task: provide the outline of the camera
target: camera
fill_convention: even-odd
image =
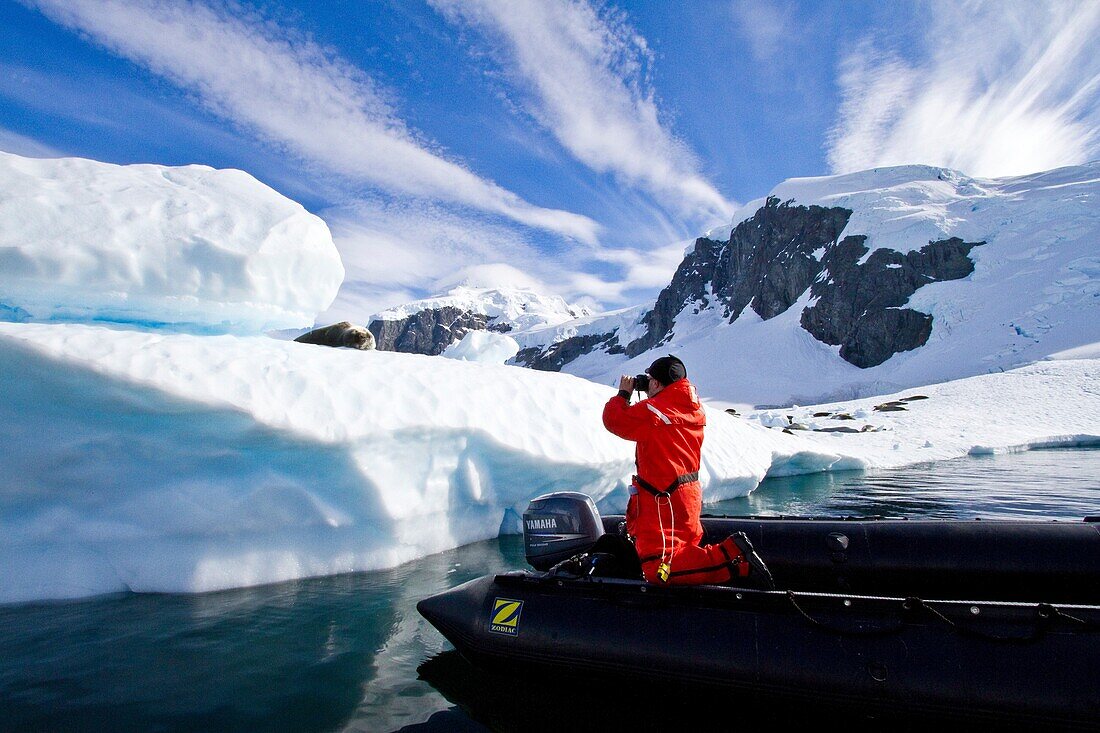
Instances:
[[[650,376],[646,374],[639,374],[633,378],[633,387],[634,391],[643,392],[648,392]]]

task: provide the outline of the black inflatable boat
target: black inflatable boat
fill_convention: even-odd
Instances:
[[[842,705],[899,707],[920,712],[1096,727],[1100,719],[1100,521],[1028,521],[703,517],[707,543],[744,531],[771,570],[776,589],[724,586],[665,587],[622,575],[622,563],[575,561],[604,532],[617,533],[622,517],[600,517],[587,496],[567,493],[536,498],[524,516],[526,557],[535,569],[483,577],[421,601],[417,609],[474,664],[492,670],[553,673],[748,690]]]

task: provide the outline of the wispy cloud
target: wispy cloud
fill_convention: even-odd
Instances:
[[[466,279],[480,286],[525,286],[568,297],[595,293],[575,288],[575,276],[564,261],[576,256],[547,256],[525,232],[502,223],[450,211],[447,207],[416,200],[397,201],[378,197],[320,212],[328,223],[346,268],[345,290],[338,299],[345,315],[354,306],[360,318],[398,303],[437,294]],[[582,252],[592,252],[587,248],[578,248]]]
[[[589,218],[570,212],[539,207],[437,152],[397,117],[385,94],[366,74],[331,54],[312,40],[236,6],[208,5],[186,0],[141,2],[134,0],[24,0],[57,23],[82,32],[101,45],[194,93],[210,111],[331,172],[383,191],[464,206],[589,243],[596,243],[599,225]]]
[[[791,31],[794,13],[793,8],[785,3],[781,4],[767,0],[734,0],[730,7],[736,27],[748,42],[750,51],[756,60],[765,64],[771,64],[778,60],[782,61],[784,53],[799,36]]]
[[[596,257],[602,261],[615,264],[622,269],[623,275],[619,279],[625,287],[635,289],[660,288],[669,284],[676,269],[684,258],[684,250],[692,240],[687,240],[660,247],[656,247],[643,252],[627,249],[606,249]]]
[[[22,134],[0,127],[0,151],[11,153],[27,157],[42,158],[50,158],[65,157],[64,153],[50,146]]]
[[[993,177],[1026,173],[1084,162],[1100,155],[1100,5],[1093,0],[1035,1],[1018,3],[988,2],[945,2],[928,5],[930,20],[919,60],[905,59],[899,50],[883,49],[874,41],[866,41],[843,61],[840,79],[842,104],[828,143],[828,159],[833,172],[847,172],[877,166],[918,163],[946,166],[976,175]]]
[[[654,59],[645,39],[632,28],[622,13],[611,10],[599,12],[586,0],[547,2],[540,0],[429,0],[450,19],[482,29],[499,42],[499,60],[524,93],[525,108],[577,160],[596,172],[612,174],[620,183],[644,189],[664,205],[697,223],[727,218],[734,207],[699,172],[699,163],[686,145],[673,134],[664,118],[646,74]]]
[[[618,307],[633,301],[630,296],[666,285],[682,258],[686,241],[645,251],[605,248],[577,248],[550,256],[524,232],[500,223],[458,214],[436,205],[422,202],[369,199],[319,212],[329,225],[347,271],[344,287],[327,317],[359,319],[390,306],[442,292],[463,281],[482,287],[527,287],[543,293],[560,295],[570,301]]]
[[[371,198],[319,212],[328,224],[341,253],[349,279],[384,282],[392,286],[414,289],[436,281],[473,263],[501,262],[529,263],[532,273],[542,269],[543,259],[530,239],[521,231],[502,223],[483,220],[426,201]]]

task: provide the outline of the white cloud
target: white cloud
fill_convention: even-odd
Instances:
[[[798,34],[792,31],[793,10],[791,6],[762,0],[735,0],[730,6],[736,26],[749,43],[749,48],[754,58],[764,66],[782,58],[786,49],[794,42],[798,40]]]
[[[1100,155],[1100,3],[1093,0],[1035,2],[1010,3],[998,2],[935,3],[929,6],[930,21],[919,61],[903,59],[900,51],[879,49],[873,41],[863,43],[843,61],[840,79],[842,98],[838,120],[828,140],[828,159],[833,172],[846,172],[879,166],[921,163],[951,167],[973,175],[992,177],[1021,174],[1085,162]]]
[[[548,293],[553,291],[547,285],[527,272],[506,263],[497,263],[477,264],[466,266],[435,281],[432,286],[433,292],[440,293],[460,285],[484,288],[528,289],[538,293]]]
[[[647,251],[643,250],[623,249],[616,250],[608,249],[603,250],[597,255],[598,259],[618,265],[623,268],[623,286],[628,289],[662,288],[669,284],[677,268],[684,258],[684,251],[689,242],[683,241],[660,247],[654,247]]]
[[[319,212],[329,226],[346,270],[345,284],[332,307],[321,320],[346,319],[359,322],[377,311],[413,300],[441,293],[460,283],[483,287],[522,287],[597,307],[619,307],[636,302],[639,290],[658,290],[667,284],[683,256],[685,242],[644,250],[575,247],[551,254],[543,251],[523,232],[507,224],[451,211],[440,205],[416,201],[366,200]]]
[[[422,288],[473,264],[499,261],[539,263],[540,258],[532,242],[520,231],[504,224],[471,217],[467,212],[454,213],[444,206],[417,200],[392,201],[365,200],[320,212],[330,228],[350,279],[388,283],[391,287]]]
[[[417,201],[368,200],[319,212],[329,226],[347,272],[345,281],[356,284],[341,292],[334,307],[347,314],[349,297],[361,305],[369,303],[372,308],[361,317],[391,306],[439,293],[463,281],[480,287],[528,287],[544,293],[566,297],[609,292],[597,276],[584,276],[582,283],[595,282],[600,293],[577,288],[569,266],[576,266],[576,254],[592,250],[577,248],[550,257],[522,232],[506,224],[451,211],[443,206]]]
[[[52,158],[65,157],[65,154],[50,146],[28,137],[5,128],[0,128],[0,150],[22,156],[36,158]]]
[[[460,204],[589,243],[595,243],[599,226],[589,218],[566,211],[541,208],[430,150],[395,114],[382,93],[363,72],[333,56],[308,38],[299,37],[234,5],[231,12],[187,0],[139,2],[135,0],[26,0],[54,21],[88,35],[92,40],[193,92],[210,110],[335,173],[389,192]]]
[[[388,287],[385,283],[368,282],[345,279],[334,302],[323,312],[318,314],[315,320],[316,326],[323,326],[345,321],[365,326],[369,324],[369,316],[392,306],[410,302],[421,297],[419,293],[408,289]]]
[[[628,185],[641,187],[682,215],[701,222],[727,218],[733,206],[701,175],[696,157],[669,129],[662,118],[653,92],[646,80],[646,70],[653,60],[645,40],[617,12],[598,13],[587,0],[548,2],[540,0],[431,0],[450,20],[461,20],[486,30],[502,42],[502,62],[528,96],[529,112],[579,161],[598,173],[609,173]]]
[[[629,285],[625,280],[606,280],[596,275],[582,272],[576,272],[568,274],[568,280],[566,289],[569,294],[567,300],[592,307],[592,300],[587,301],[579,294],[583,294],[598,302],[603,304],[624,302]]]

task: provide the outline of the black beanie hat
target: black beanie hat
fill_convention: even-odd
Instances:
[[[686,367],[680,359],[671,355],[669,355],[655,360],[646,371],[652,377],[666,387],[678,380],[687,377]]]

